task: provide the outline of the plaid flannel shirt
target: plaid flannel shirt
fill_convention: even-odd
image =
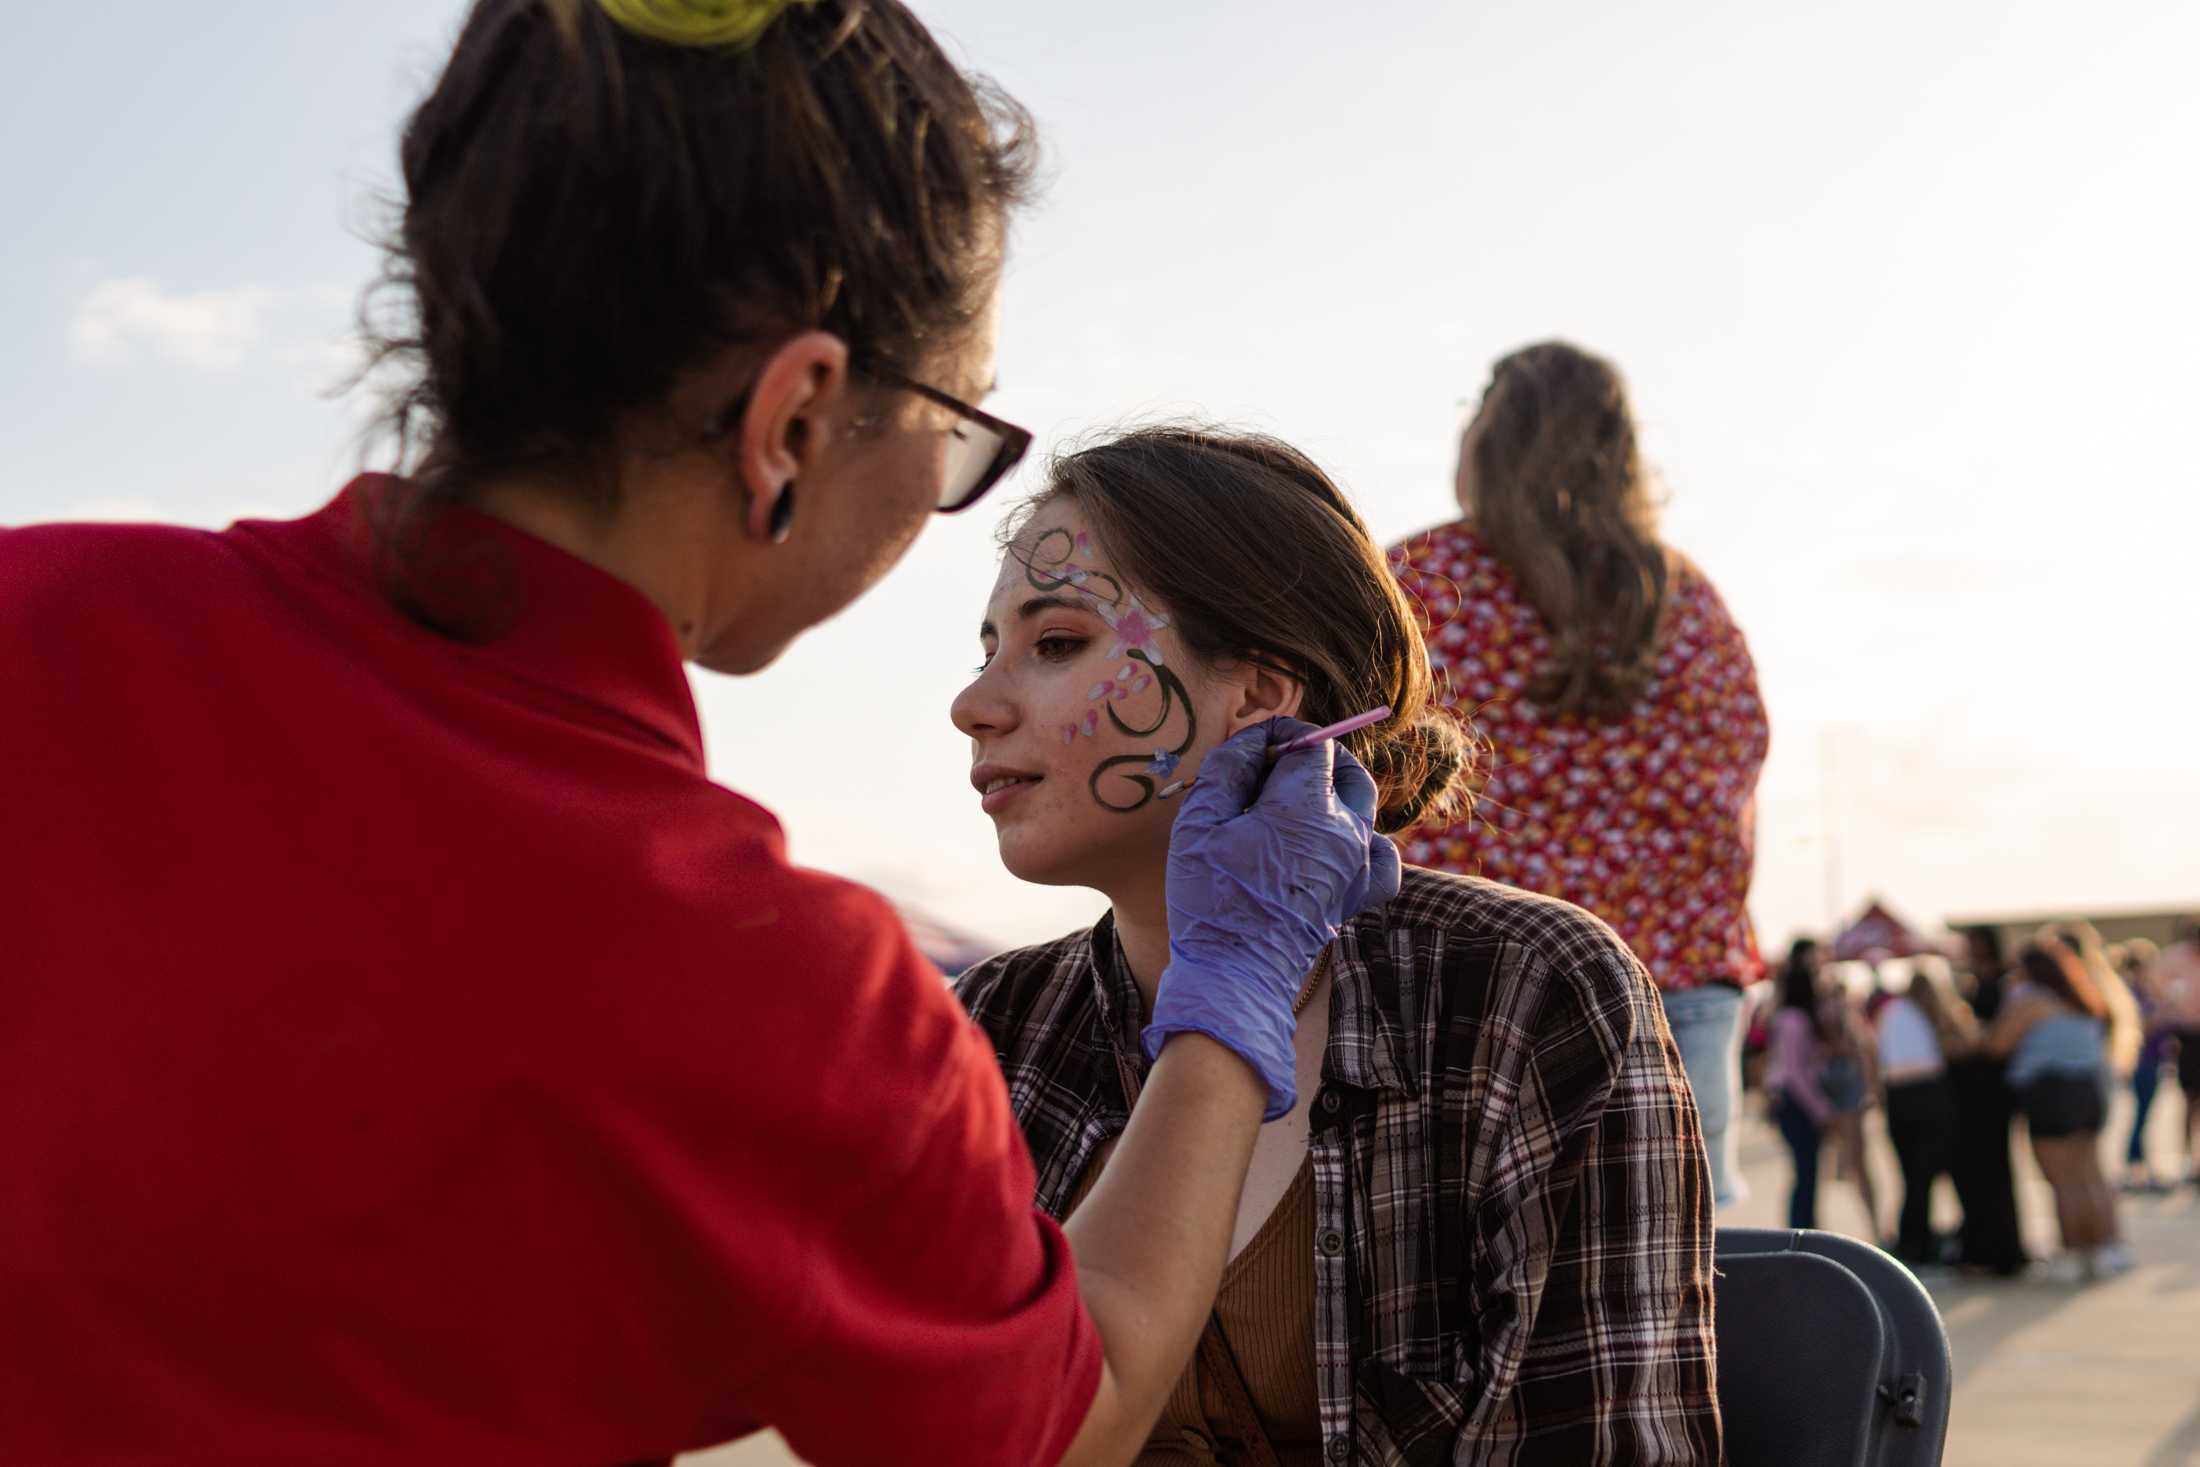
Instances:
[[[1717,1464],[1722,1459],[1713,1334],[1713,1212],[1705,1150],[1692,1101],[1653,984],[1607,926],[1573,906],[1485,882],[1408,867],[1400,897],[1346,927],[1335,946],[1330,1041],[1309,1117],[1316,1192],[1314,1351],[1325,1457],[1332,1464]],[[1059,1218],[1096,1153],[1129,1120],[1116,1056],[1142,1071],[1139,996],[1105,917],[1093,930],[989,959],[958,980],[959,996],[994,1043],[1037,1168],[1037,1204]]]

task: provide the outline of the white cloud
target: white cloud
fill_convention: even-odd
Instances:
[[[109,366],[134,360],[140,349],[148,349],[172,361],[201,370],[226,371],[241,367],[265,337],[268,316],[285,293],[272,287],[250,285],[188,294],[168,294],[148,277],[129,277],[102,282],[86,297],[71,325],[72,344],[79,360]]]
[[[125,365],[148,355],[200,371],[226,373],[249,367],[267,367],[303,375],[315,392],[325,392],[349,381],[366,362],[364,349],[349,320],[350,291],[328,286],[288,288],[251,284],[190,293],[171,293],[151,278],[139,276],[104,280],[83,299],[69,328],[76,359],[97,366]]]

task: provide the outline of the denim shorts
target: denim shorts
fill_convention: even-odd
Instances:
[[[2050,1072],[2037,1077],[2025,1086],[2020,1099],[2033,1139],[2058,1139],[2101,1131],[2106,1117],[2101,1083],[2096,1075]]]

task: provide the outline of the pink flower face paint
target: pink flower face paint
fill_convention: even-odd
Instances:
[[[1170,625],[1166,620],[1152,616],[1132,593],[1132,606],[1112,617],[1104,607],[1099,612],[1116,633],[1116,640],[1107,653],[1111,657],[1120,657],[1134,651],[1142,655],[1149,664],[1158,665],[1162,662],[1161,650],[1156,640],[1156,634]]]
[[[1110,628],[1114,638],[1104,657],[1122,660],[1108,678],[1091,685],[1083,718],[1056,731],[1065,745],[1097,736],[1104,725],[1128,737],[1160,740],[1149,754],[1118,755],[1099,762],[1087,782],[1093,798],[1105,808],[1126,813],[1145,807],[1169,779],[1197,737],[1197,719],[1185,686],[1165,665],[1159,634],[1172,624],[1118,578],[1093,566],[1090,535],[1057,528],[1042,532],[1020,558],[1028,585],[1043,593],[1066,593],[1081,601]],[[1125,707],[1158,687],[1160,705],[1149,720],[1126,714]],[[1182,733],[1172,738],[1169,732],[1180,724]]]

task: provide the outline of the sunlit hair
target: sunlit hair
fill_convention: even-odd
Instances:
[[[2017,951],[2017,966],[2027,980],[2049,991],[2069,1006],[2091,1017],[2106,1020],[2109,1008],[2083,963],[2072,949],[2057,938],[2043,935],[2025,943]]]
[[[2101,999],[2109,1021],[2108,1045],[2112,1064],[2123,1074],[2135,1066],[2144,1038],[2140,1008],[2121,970],[2108,960],[2106,950],[2096,926],[2079,918],[2054,925],[2047,930],[2068,948],[2088,975]]]
[[[1480,410],[1481,428],[1472,447],[1473,517],[1478,532],[1540,614],[1552,640],[1553,658],[1527,693],[1545,707],[1611,719],[1626,716],[1652,673],[1671,572],[1668,554],[1657,538],[1656,517],[1624,380],[1612,363],[1570,345],[1552,341],[1517,351],[1497,362]]]
[[[1976,1017],[1955,989],[1952,966],[1946,959],[1936,954],[1922,954],[1913,959],[1908,996],[1932,1025],[1944,1048],[1975,1041],[1979,1032]]]
[[[1432,700],[1433,676],[1419,626],[1379,547],[1340,489],[1305,454],[1274,438],[1201,424],[1146,427],[1060,456],[1051,464],[1049,485],[1003,527],[1009,543],[1044,504],[1064,498],[1081,510],[1117,573],[1165,607],[1187,649],[1205,663],[1252,662],[1272,667],[1303,685],[1302,718],[1318,725],[1338,721],[1383,704],[1393,709],[1389,719],[1342,741],[1373,775],[1379,789],[1378,829],[1395,834],[1425,820],[1454,820],[1470,801],[1476,769],[1476,742],[1467,728]]]

